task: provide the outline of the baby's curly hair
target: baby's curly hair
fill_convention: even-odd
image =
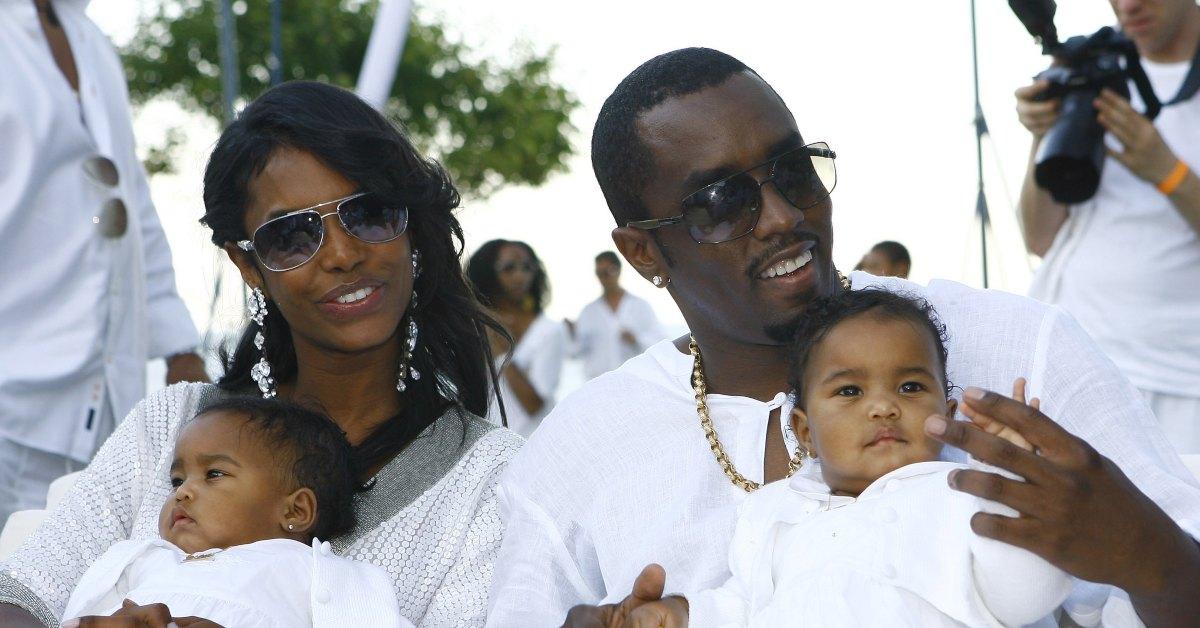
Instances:
[[[248,396],[233,396],[220,399],[203,406],[196,416],[213,412],[232,412],[243,416],[247,424],[269,449],[281,475],[293,482],[293,489],[308,488],[313,491],[317,504],[316,519],[308,534],[323,541],[348,532],[356,525],[352,498],[359,488],[351,455],[351,446],[341,428],[323,412],[291,402]]]
[[[794,337],[790,354],[789,385],[793,392],[797,406],[803,409],[803,377],[814,349],[840,323],[860,315],[869,315],[881,320],[907,320],[928,331],[937,349],[939,369],[947,397],[953,387],[948,379],[946,365],[948,356],[946,346],[947,339],[946,328],[931,305],[923,299],[914,295],[890,292],[882,289],[846,290],[836,295],[816,299],[808,305]]]

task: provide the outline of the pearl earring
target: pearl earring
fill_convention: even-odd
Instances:
[[[287,526],[287,528],[289,531],[293,531],[294,529],[294,524],[289,523]]]
[[[660,275],[656,275],[652,277],[652,282],[655,286],[660,288],[664,286],[664,280]]]

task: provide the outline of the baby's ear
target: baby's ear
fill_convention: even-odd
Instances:
[[[792,409],[790,420],[792,429],[800,443],[808,452],[811,457],[816,457],[816,453],[809,424],[807,415],[804,410],[797,406]]]
[[[956,415],[958,404],[957,400],[948,397],[947,402],[946,418],[949,420],[954,420]]]
[[[288,496],[285,503],[285,512],[280,524],[284,531],[290,534],[299,534],[306,533],[315,525],[317,514],[317,501],[314,492],[308,488],[300,488]]]

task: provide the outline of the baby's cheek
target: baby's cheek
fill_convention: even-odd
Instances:
[[[167,499],[160,510],[159,523],[159,532],[161,537],[166,539],[169,528],[167,524],[171,509],[171,500]]]

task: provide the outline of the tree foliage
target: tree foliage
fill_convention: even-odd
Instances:
[[[541,184],[554,171],[563,170],[572,152],[570,115],[579,105],[574,96],[549,78],[554,53],[538,54],[527,45],[517,45],[504,63],[489,59],[452,38],[439,21],[418,10],[414,13],[386,114],[405,127],[416,145],[445,164],[463,191],[484,197],[505,184]],[[122,51],[132,100],[139,104],[156,97],[169,97],[186,108],[222,120],[223,112],[218,33],[219,4],[214,0],[165,0],[152,12],[141,17],[134,36]],[[313,79],[353,89],[366,49],[378,3],[366,0],[286,0],[282,6],[283,79]],[[235,4],[241,103],[247,102],[269,87],[270,2],[238,0]],[[155,158],[163,162],[162,148]]]

